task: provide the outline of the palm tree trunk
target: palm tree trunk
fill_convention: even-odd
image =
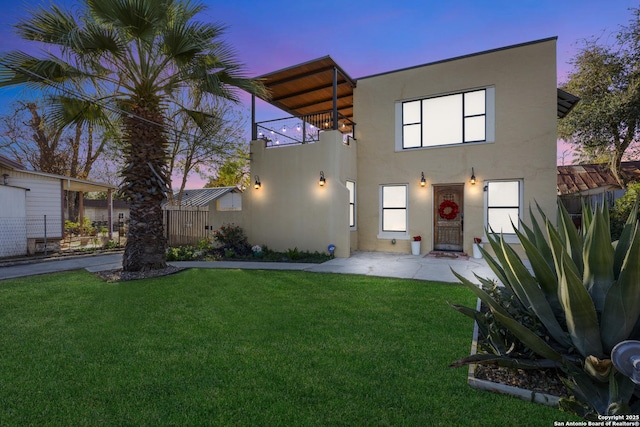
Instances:
[[[132,115],[124,120],[129,143],[125,151],[127,164],[123,172],[123,191],[130,201],[130,219],[123,261],[123,271],[147,271],[166,267],[166,240],[164,233],[161,204],[168,189],[166,139],[163,130],[163,119],[156,102],[139,101],[131,110]]]

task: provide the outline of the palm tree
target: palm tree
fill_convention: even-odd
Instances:
[[[102,110],[120,118],[125,145],[123,152],[126,164],[122,172],[121,192],[131,201],[130,221],[123,263],[124,271],[144,271],[166,267],[165,253],[166,243],[163,233],[161,202],[168,191],[166,117],[169,105],[178,103],[185,93],[195,97],[220,97],[238,102],[238,88],[259,96],[265,96],[265,89],[258,81],[247,78],[232,49],[220,39],[224,26],[195,20],[196,15],[204,10],[204,5],[186,0],[80,0],[80,6],[67,11],[56,5],[34,10],[28,18],[16,25],[19,35],[26,40],[44,43],[43,57],[39,58],[23,52],[11,52],[0,55],[0,86],[23,85],[56,93],[57,98],[66,100],[67,113],[58,115],[69,119],[68,110],[77,118],[99,106]],[[197,119],[203,113],[178,105]]]

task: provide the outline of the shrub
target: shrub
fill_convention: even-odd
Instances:
[[[167,249],[166,255],[167,261],[190,261],[200,259],[206,254],[204,252],[192,246],[180,246],[178,247],[171,247]]]
[[[624,196],[616,200],[614,205],[611,209],[611,229],[612,239],[615,240],[619,239],[627,219],[638,200],[638,196],[640,195],[640,182],[638,183],[632,183],[627,186],[627,190]]]
[[[241,256],[252,255],[251,245],[248,242],[248,240],[242,228],[234,224],[228,224],[220,227],[220,229],[213,232],[214,241],[218,244],[218,248],[221,253],[232,250],[235,255]]]
[[[611,415],[627,413],[640,414],[640,400],[634,396],[635,386],[629,378],[617,372],[610,359],[611,349],[621,341],[640,339],[640,331],[634,326],[640,322],[640,229],[637,219],[637,204],[631,212],[616,243],[611,242],[609,212],[604,206],[593,212],[590,207],[583,208],[583,225],[580,232],[576,229],[565,208],[559,203],[558,228],[554,227],[541,211],[542,227],[531,213],[532,226],[521,223],[523,232],[516,232],[533,270],[533,275],[502,236],[488,232],[488,240],[495,254],[495,259],[485,249],[481,249],[487,262],[504,286],[505,292],[513,296],[514,305],[506,305],[513,300],[489,294],[493,282],[480,278],[481,288],[459,275],[455,275],[490,308],[491,322],[497,322],[523,345],[538,356],[533,360],[514,355],[494,344],[495,354],[481,354],[455,363],[491,363],[520,368],[557,367],[568,376],[567,385],[573,393],[572,399],[560,399],[561,408],[585,417],[597,419],[597,415]],[[482,314],[466,307],[455,306],[461,313],[482,321]],[[531,325],[527,312],[531,313],[540,326]]]

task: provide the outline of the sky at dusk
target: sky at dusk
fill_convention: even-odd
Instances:
[[[586,40],[597,38],[603,43],[611,40],[622,25],[628,24],[631,13],[629,9],[640,7],[640,0],[402,0],[294,1],[205,0],[208,9],[200,16],[201,20],[222,23],[228,26],[224,39],[235,49],[240,62],[245,63],[248,76],[257,76],[327,55],[331,56],[351,77],[355,78],[540,39],[557,36],[558,83],[564,82],[571,67],[569,62]],[[20,0],[0,0],[0,51],[21,50],[34,51],[29,45],[15,36],[12,26],[20,19],[27,16],[27,10],[40,2]],[[11,89],[0,89],[0,114],[6,113],[10,103],[22,98],[21,92]],[[257,121],[286,116],[261,105]],[[73,7],[73,0],[56,0],[55,3]],[[249,117],[249,96],[242,98]],[[559,156],[566,147],[559,146]]]

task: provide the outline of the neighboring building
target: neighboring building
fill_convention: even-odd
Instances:
[[[109,185],[57,175],[28,170],[21,165],[0,155],[0,226],[0,257],[23,255],[50,250],[57,250],[59,242],[64,236],[64,191],[85,192],[106,191],[110,194],[116,187]]]
[[[210,237],[210,231],[214,229],[210,225],[228,218],[227,214],[242,211],[242,191],[236,187],[221,187],[217,188],[211,188],[184,190],[179,205],[171,205],[167,202],[163,203],[165,231],[169,246],[192,245],[205,238]],[[174,199],[178,200],[178,193],[174,193]]]
[[[626,189],[621,188],[608,166],[604,164],[584,164],[580,165],[557,166],[557,194],[569,213],[577,217],[581,216],[581,207],[583,202],[593,205],[605,203],[609,206],[613,206],[614,202],[625,194]],[[621,169],[623,178],[629,182],[633,181],[640,182],[640,161],[622,162]]]
[[[578,99],[556,88],[556,37],[352,80],[329,56],[261,76],[271,95],[269,102],[295,117],[255,123],[251,147],[251,172],[257,188],[243,193],[243,211],[215,218],[214,227],[230,221],[243,226],[252,244],[265,244],[274,250],[297,249],[323,252],[332,243],[337,257],[349,257],[352,250],[410,252],[410,240],[421,235],[421,253],[438,250],[471,252],[474,238],[483,237],[486,226],[503,233],[511,243],[517,241],[512,225],[520,219],[527,221],[526,209],[536,201],[554,222],[556,215],[556,160],[557,118],[566,114]]]
[[[85,199],[83,203],[84,212],[84,216],[89,218],[91,222],[106,226],[109,219],[109,201],[105,199]],[[120,222],[127,222],[129,218],[130,207],[128,202],[124,200],[112,200],[112,227],[114,231]]]

